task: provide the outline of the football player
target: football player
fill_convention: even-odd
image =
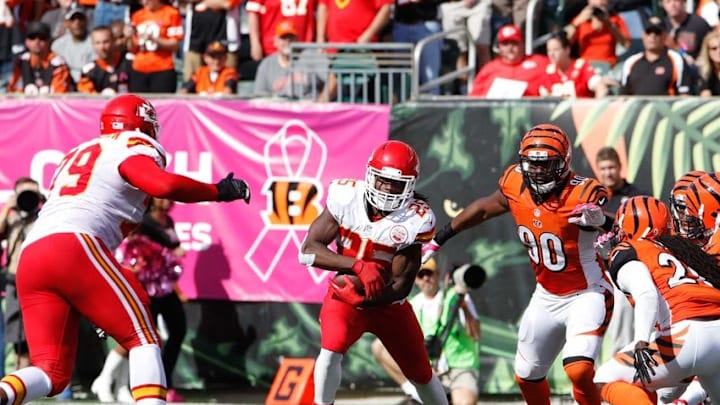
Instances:
[[[541,124],[532,128],[522,137],[519,153],[519,163],[509,166],[499,180],[499,189],[492,194],[474,201],[440,230],[432,241],[426,245],[423,260],[429,259],[441,246],[456,234],[509,211],[515,219],[519,238],[526,247],[537,282],[537,287],[520,322],[515,363],[515,375],[524,399],[529,404],[550,404],[550,391],[547,374],[556,356],[562,351],[564,368],[573,386],[574,399],[581,405],[600,405],[600,398],[593,382],[594,366],[612,310],[613,300],[613,286],[603,273],[604,267],[593,246],[600,228],[609,229],[612,225],[612,219],[604,215],[602,207],[608,199],[608,190],[596,180],[580,176],[571,170],[571,143],[565,131],[555,125]]]
[[[720,289],[720,267],[714,258],[702,251],[700,247],[684,238],[670,235],[671,215],[664,203],[652,197],[631,197],[621,206],[616,215],[620,242],[611,253],[609,272],[618,288],[633,298],[635,305],[635,321],[634,342],[598,369],[595,379],[601,391],[602,399],[612,404],[653,405],[657,402],[655,390],[661,387],[673,387],[696,375],[714,402],[720,400],[720,374],[717,369],[720,358],[720,341],[717,337],[720,330]]]
[[[671,211],[673,226],[676,234],[689,240],[699,246],[707,253],[713,256],[717,259],[720,254],[720,241],[717,232],[717,220],[720,213],[720,182],[716,174],[699,171],[692,171],[678,179],[671,192]],[[707,396],[707,392],[701,385],[696,377],[692,382],[668,389],[658,390],[659,399],[668,401],[677,397],[682,393],[673,403],[684,404],[694,404],[702,402]]]
[[[419,160],[414,150],[407,144],[397,141],[388,141],[375,149],[368,162],[365,180],[346,179],[334,180],[329,187],[325,209],[311,225],[300,252],[299,261],[305,265],[339,272],[331,282],[320,312],[321,350],[316,361],[314,375],[316,404],[332,404],[341,380],[341,362],[348,349],[365,332],[371,332],[380,339],[406,376],[415,386],[424,404],[448,404],[442,384],[433,373],[424,345],[423,335],[412,308],[405,299],[411,291],[421,261],[421,245],[432,238],[435,228],[435,216],[429,205],[413,193],[419,170]],[[336,252],[327,246],[336,241]]]
[[[16,282],[32,364],[0,379],[0,404],[18,404],[57,394],[67,386],[72,375],[78,340],[78,323],[81,315],[103,330],[129,351],[131,391],[138,404],[165,404],[166,384],[158,337],[148,305],[149,299],[142,286],[130,270],[121,266],[112,254],[124,236],[139,223],[151,197],[170,199],[184,202],[250,200],[250,191],[246,183],[229,175],[216,184],[208,184],[165,171],[167,155],[157,138],[159,129],[155,108],[146,99],[126,93],[107,102],[101,116],[99,137],[81,144],[70,151],[61,162],[49,187],[49,196],[23,245],[16,277]]]

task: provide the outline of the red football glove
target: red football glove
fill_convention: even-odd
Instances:
[[[380,264],[375,262],[358,260],[353,265],[351,270],[359,277],[363,284],[366,297],[373,299],[378,298],[382,293],[385,286],[385,282],[381,273],[384,267]]]
[[[341,287],[332,279],[330,280],[330,284],[334,291],[335,295],[339,300],[344,302],[355,307],[361,306],[364,302],[364,298],[356,289],[354,285],[348,276],[344,274],[343,278],[345,282],[345,285]]]

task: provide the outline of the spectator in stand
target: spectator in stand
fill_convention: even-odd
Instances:
[[[720,31],[712,31],[707,35],[703,41],[697,63],[699,70],[699,82],[700,96],[710,97],[720,95]]]
[[[622,165],[617,151],[612,147],[607,146],[600,149],[596,155],[597,180],[610,191],[610,197],[604,207],[605,212],[610,218],[614,218],[617,210],[621,204],[631,197],[646,194],[621,176]],[[616,353],[633,341],[634,329],[633,325],[634,319],[633,309],[625,295],[619,288],[614,289],[614,306],[612,316],[606,332],[606,338],[612,342],[612,353]]]
[[[40,20],[50,26],[53,40],[63,36],[66,32],[68,27],[66,15],[74,6],[73,0],[57,0],[58,7],[45,11]]]
[[[8,92],[23,93],[29,95],[66,93],[73,91],[74,83],[70,75],[69,68],[62,57],[53,53],[50,49],[51,31],[48,25],[38,21],[28,23],[25,44],[27,50],[15,59],[13,69],[13,74],[8,84]]]
[[[525,27],[527,14],[528,4],[531,3],[527,0],[492,0],[493,8],[494,9],[493,13],[497,15],[502,21],[505,21],[519,27]],[[537,21],[542,11],[542,2],[537,2],[536,9],[532,20]]]
[[[239,37],[238,28],[229,15],[237,10],[242,0],[201,0],[187,5],[185,18],[189,29],[185,34],[185,42],[183,58],[183,81],[187,82],[191,77],[203,64],[205,52],[209,45],[217,41],[224,42],[230,52],[226,52],[226,65],[232,68],[237,68],[237,59],[234,52],[239,48]]]
[[[14,57],[14,47],[21,46],[22,40],[21,35],[13,13],[13,8],[6,3],[0,6],[0,94],[6,91],[8,82],[12,74]]]
[[[250,44],[250,55],[252,59],[258,62],[266,56],[274,54],[277,50],[275,43],[275,28],[282,21],[291,20],[297,33],[297,40],[301,42],[312,42],[315,37],[316,28],[315,17],[317,6],[317,0],[248,0],[246,6]]]
[[[678,51],[682,55],[689,66],[693,67],[700,51],[702,42],[704,38],[712,29],[702,17],[686,12],[686,0],[662,0],[662,6],[666,14],[664,22],[670,34],[666,36],[666,45],[672,49]]]
[[[93,19],[96,26],[102,26],[100,25],[110,26],[112,22],[118,20],[128,24],[130,21],[131,6],[137,5],[138,1],[136,0],[96,0]]]
[[[302,99],[308,99],[316,95],[317,101],[329,101],[328,86],[323,85],[325,78],[319,71],[315,74],[308,74],[298,73],[291,75],[289,69],[290,44],[297,38],[293,23],[288,20],[279,23],[275,31],[275,45],[278,50],[273,54],[264,58],[258,67],[254,83],[254,95],[260,97],[288,97]]]
[[[339,42],[354,43],[364,43],[377,42],[381,31],[390,20],[391,10],[394,0],[347,0],[343,1],[327,0],[320,0],[317,11],[317,34],[316,41],[320,43],[330,42],[335,43]]]
[[[134,33],[134,28],[130,24],[125,22],[121,20],[115,20],[109,25],[114,41],[114,46],[120,53],[125,54],[128,52],[128,39],[132,37]]]
[[[135,34],[128,39],[128,49],[135,54],[129,84],[129,91],[135,93],[175,93],[177,89],[177,78],[173,55],[179,48],[179,44],[183,37],[183,23],[179,12],[177,8],[167,4],[162,0],[142,0],[143,8],[134,13],[131,18],[131,22],[135,30]]]
[[[53,52],[63,57],[70,68],[70,73],[73,79],[77,83],[80,79],[81,74],[84,66],[92,62],[96,57],[88,32],[88,18],[83,8],[72,8],[65,14],[66,23],[68,28],[66,33],[52,43],[51,48]]]
[[[626,48],[630,46],[630,33],[623,19],[617,14],[611,14],[608,10],[608,0],[588,0],[587,6],[565,27],[565,31],[572,43],[578,44],[580,58],[591,62],[596,61],[606,62],[613,67],[617,62],[616,48],[618,44]]]
[[[717,27],[720,20],[720,7],[717,0],[707,0],[703,1],[701,0],[698,5],[698,9],[697,13],[704,19],[713,30],[718,28]]]
[[[237,93],[237,88],[238,76],[235,68],[226,65],[228,54],[227,47],[218,40],[208,45],[203,57],[206,66],[202,66],[192,75],[190,80],[184,83],[181,93],[190,93],[204,95],[228,95]]]
[[[100,93],[104,95],[111,95],[128,92],[128,86],[130,67],[130,61],[126,59],[124,52],[116,48],[111,29],[106,26],[98,26],[93,29],[90,36],[93,48],[97,55],[97,59],[83,67],[81,77],[77,85],[78,92],[93,94]]]
[[[539,90],[541,96],[568,97],[591,97],[602,98],[608,94],[608,88],[603,79],[587,61],[583,59],[572,60],[571,55],[571,45],[565,33],[561,31],[551,35],[546,43],[547,54],[550,61],[542,78]]]
[[[624,63],[622,72],[621,93],[629,95],[687,95],[690,91],[690,74],[686,63],[681,54],[669,48],[665,45],[667,37],[666,26],[659,17],[653,16],[647,20],[642,37],[644,51],[630,56]]]
[[[471,43],[475,45],[476,51],[476,66],[481,67],[491,59],[490,49],[492,29],[491,23],[492,9],[492,0],[452,0],[440,4],[440,13],[442,17],[442,27],[444,31],[449,31],[464,27],[468,32],[448,34],[447,38],[456,41],[460,52],[456,61],[456,69],[462,69],[468,65],[468,42],[467,33],[470,34]]]
[[[395,0],[394,17],[392,28],[392,41],[395,42],[416,44],[423,39],[441,31],[441,25],[438,19],[438,6],[436,0]],[[439,77],[440,72],[443,40],[436,40],[426,44],[420,57],[419,67],[420,85]],[[440,86],[436,86],[428,90],[428,94],[440,94]]]
[[[478,73],[474,81],[471,96],[499,98],[516,98],[522,96],[538,96],[540,84],[549,61],[544,55],[526,55],[522,32],[516,25],[505,25],[497,32],[497,39],[499,46],[499,56],[485,65]],[[514,89],[509,93],[502,93],[511,87]]]

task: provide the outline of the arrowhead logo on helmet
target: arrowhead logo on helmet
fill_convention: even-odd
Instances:
[[[150,102],[139,96],[131,94],[124,94],[114,98],[107,103],[101,115],[100,124],[101,134],[110,134],[121,131],[138,131],[156,139],[159,133],[159,128],[156,110]]]

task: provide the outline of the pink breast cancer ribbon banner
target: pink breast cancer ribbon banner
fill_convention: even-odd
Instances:
[[[230,172],[247,181],[253,191],[250,206],[242,202],[224,203],[176,204],[170,214],[176,222],[175,228],[187,253],[179,285],[186,298],[243,301],[320,302],[325,294],[329,272],[303,266],[298,263],[298,250],[312,221],[323,209],[329,182],[336,178],[364,178],[366,161],[374,147],[389,138],[389,106],[336,104],[286,103],[232,100],[150,99],[157,108],[161,125],[160,140],[168,152],[169,160],[167,170],[207,182],[215,182]],[[107,99],[6,99],[0,100],[0,122],[4,123],[0,136],[0,204],[11,194],[15,178],[29,175],[39,181],[44,189],[49,186],[52,174],[65,153],[74,146],[99,134],[99,116]]]

